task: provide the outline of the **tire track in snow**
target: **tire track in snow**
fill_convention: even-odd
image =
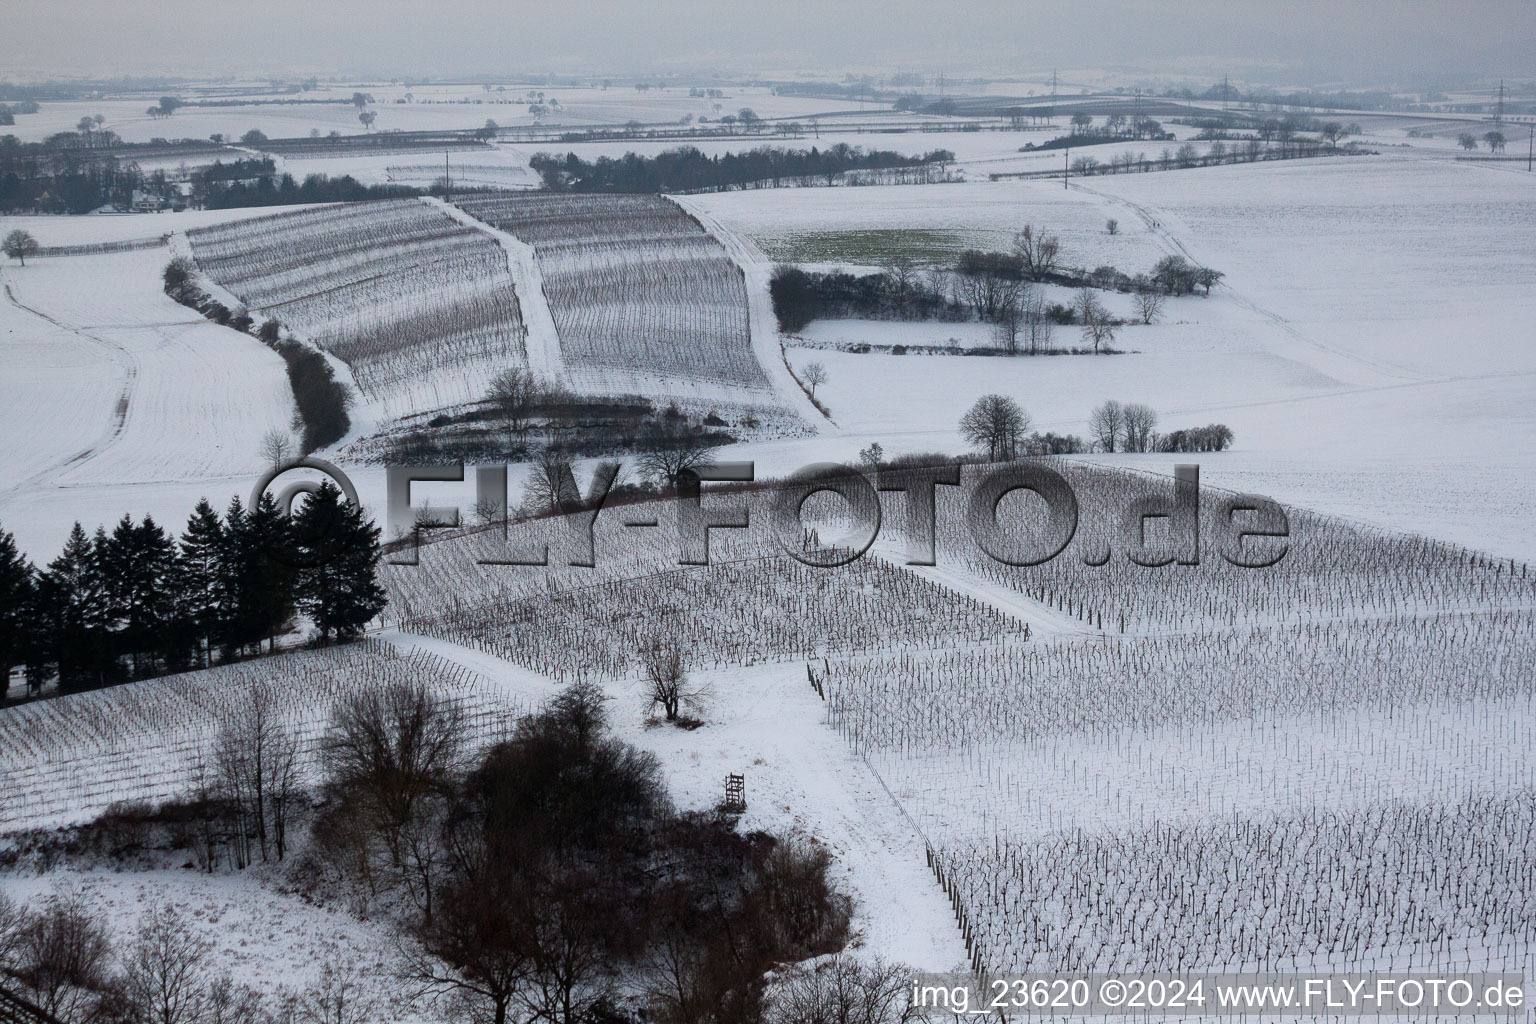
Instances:
[[[139,372],[139,361],[128,348],[117,342],[90,333],[86,330],[66,324],[16,298],[10,285],[7,281],[3,287],[7,300],[17,308],[42,320],[55,327],[109,350],[123,367],[125,377],[123,387],[112,413],[110,425],[98,441],[55,466],[43,470],[12,485],[9,490],[16,493],[43,482],[49,477],[61,474],[66,470],[77,468],[95,458],[119,439],[125,430]]]
[[[1228,285],[1226,291],[1239,306],[1268,321],[1295,341],[1340,359],[1357,363],[1387,377],[1406,381],[1419,382],[1434,379],[1408,371],[1397,365],[1367,357],[1320,342],[1302,332],[1281,315],[1263,307]],[[1198,265],[1205,265],[1179,238],[1163,226],[1163,214],[1135,202],[1079,184],[1072,184],[1073,188],[1130,209],[1149,231],[1161,240],[1177,254]]]

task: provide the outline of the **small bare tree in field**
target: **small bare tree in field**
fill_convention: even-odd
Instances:
[[[1138,314],[1144,324],[1151,325],[1163,310],[1164,298],[1160,293],[1149,289],[1144,289],[1136,293],[1133,300]]]
[[[1013,249],[1025,273],[1035,280],[1040,280],[1046,275],[1054,272],[1061,254],[1059,238],[1036,230],[1033,225],[1027,225],[1015,236]]]
[[[990,393],[979,399],[961,419],[960,428],[963,437],[978,450],[985,451],[991,461],[1012,459],[1017,452],[1019,444],[1030,426],[1030,417],[1012,398]]]
[[[873,476],[879,473],[884,463],[885,453],[882,445],[878,442],[873,442],[868,446],[860,451],[858,455],[859,463],[869,475]]]
[[[1150,407],[1139,403],[1128,403],[1123,408],[1125,443],[1125,450],[1132,452],[1146,452],[1152,449],[1157,416]]]
[[[1112,236],[1117,235],[1119,231],[1119,224],[1117,219],[1111,218],[1106,221],[1106,232]]]
[[[1102,451],[1112,453],[1120,449],[1125,435],[1124,413],[1119,401],[1107,400],[1092,411],[1089,421],[1089,428],[1092,437]]]
[[[827,381],[828,375],[824,365],[819,362],[813,362],[806,365],[802,370],[802,376],[804,380],[810,387],[810,396],[814,400],[816,388]]]
[[[289,463],[294,453],[294,444],[291,435],[276,428],[271,428],[263,436],[260,448],[260,455],[275,469],[281,468]]]
[[[513,440],[513,454],[523,454],[527,447],[527,436],[544,391],[536,376],[525,368],[514,368],[502,372],[492,380],[487,397],[504,421]]]
[[[1084,339],[1092,344],[1094,353],[1098,353],[1102,347],[1113,341],[1115,334],[1115,329],[1112,317],[1092,290],[1085,288],[1080,290],[1074,304],[1074,309],[1081,324]]]
[[[675,723],[684,709],[700,711],[708,698],[707,686],[691,684],[684,656],[677,644],[661,643],[652,648],[645,656],[643,666],[647,682],[649,709],[661,707],[666,721]]]

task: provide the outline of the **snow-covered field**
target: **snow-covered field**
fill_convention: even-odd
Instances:
[[[25,505],[37,488],[74,488],[120,483],[139,485],[236,473],[259,473],[261,436],[270,429],[288,430],[293,416],[292,398],[282,359],[258,341],[210,323],[163,295],[158,278],[170,254],[164,248],[117,254],[39,259],[0,271],[4,287],[5,388],[15,396],[3,408],[9,456],[0,516],[13,504]]]
[[[539,123],[528,111],[530,87],[509,85],[501,92],[483,90],[478,86],[409,86],[362,83],[352,86],[318,89],[290,99],[331,102],[270,102],[291,97],[259,97],[269,101],[240,105],[233,96],[226,105],[184,106],[167,118],[150,117],[145,111],[158,97],[42,103],[37,114],[21,115],[0,134],[15,134],[21,141],[40,141],[57,132],[73,131],[81,117],[105,116],[103,128],[117,133],[126,142],[147,142],[156,138],[207,138],[216,132],[235,139],[254,128],[270,138],[293,138],[318,133],[362,134],[364,130],[350,96],[357,90],[373,96],[372,110],[378,115],[372,131],[430,131],[479,129],[488,118],[506,127],[535,125],[620,126],[629,121],[671,124],[688,115],[713,119],[749,106],[761,117],[808,117],[831,111],[857,108],[853,101],[775,95],[764,87],[727,88],[725,98],[689,97],[687,87],[638,91],[631,86],[565,88],[542,86],[531,89],[561,104]]]
[[[980,394],[1006,393],[1031,412],[1034,430],[1086,435],[1089,410],[1107,398],[1152,405],[1164,430],[1223,422],[1237,433],[1234,450],[1202,456],[1087,454],[1078,461],[1155,472],[1198,461],[1204,484],[1265,494],[1371,527],[1327,527],[1407,559],[1328,567],[1315,556],[1261,595],[1261,583],[1185,576],[1132,588],[1118,569],[1093,582],[1078,564],[1054,577],[985,572],[960,559],[917,573],[877,548],[878,561],[835,577],[739,566],[671,573],[672,545],[641,559],[635,530],[599,529],[621,554],[589,591],[578,569],[507,578],[508,570],[441,561],[393,574],[395,643],[473,672],[481,689],[526,708],[578,674],[603,679],[624,738],[658,753],[680,804],[708,807],[727,772],[746,772],[750,824],[813,834],[836,852],[868,949],[939,969],[967,956],[923,855],[937,850],[988,955],[1050,948],[1035,964],[1063,966],[1097,948],[1119,964],[1183,949],[1203,961],[1253,966],[1250,941],[1265,908],[1244,903],[1225,949],[1171,941],[1150,952],[1135,930],[1211,918],[1185,903],[1158,917],[1128,901],[1157,869],[1198,875],[1201,850],[1233,873],[1309,869],[1348,880],[1347,915],[1381,925],[1382,936],[1340,940],[1345,957],[1474,954],[1528,967],[1530,943],[1510,909],[1475,937],[1464,905],[1405,921],[1355,898],[1394,863],[1416,905],[1498,870],[1502,879],[1528,870],[1532,788],[1530,581],[1508,559],[1536,561],[1536,350],[1527,342],[1536,294],[1536,193],[1523,177],[1404,150],[1391,156],[1246,165],[1061,182],[1027,181],[725,193],[687,198],[741,272],[746,310],[709,325],[764,374],[752,384],[798,409],[805,405],[772,361],[778,344],[764,305],[769,258],[815,252],[817,260],[868,265],[902,232],[937,253],[1005,245],[1025,223],[1061,235],[1067,263],[1139,271],[1174,253],[1227,273],[1211,296],[1170,299],[1157,324],[1120,327],[1114,356],[998,357],[838,352],[838,344],[985,344],[982,325],[817,321],[788,359],[827,367],[820,437],[739,444],[723,456],[759,460],[760,476],[881,443],[889,453],[959,449],[958,418]],[[38,560],[50,557],[73,517],[91,527],[130,511],[179,523],[203,491],[218,499],[255,482],[260,433],[292,416],[280,360],[253,340],[203,322],[159,292],[166,249],[107,256],[41,259],[3,270],[4,432],[0,520]],[[32,724],[9,756],[40,822],[88,812],[115,795],[166,795],[140,739],[99,743],[93,756],[117,766],[55,785],[39,774],[81,740]],[[630,648],[656,630],[693,637],[717,698],[702,730],[645,729]],[[1132,888],[1094,895],[1092,926],[1071,924],[1070,893],[1027,903],[1050,858],[1088,870],[1103,857]],[[25,222],[45,245],[151,235],[240,213]],[[1106,690],[1143,703],[1177,695],[1185,707],[1225,707],[1264,682],[1278,698],[1198,722],[1109,720]],[[592,329],[544,354],[600,367],[617,349],[682,373],[698,352],[625,349],[625,331]],[[655,264],[653,248],[541,266],[561,333],[582,300],[549,275],[598,268],[633,289],[616,264]],[[1289,861],[1243,845],[1311,829],[1330,840]],[[1382,535],[1383,526],[1498,555],[1498,561]],[[1319,698],[1322,686],[1371,688],[1363,707]],[[382,474],[360,468],[353,476],[379,516]],[[658,326],[646,296],[621,296],[641,328]],[[1485,811],[1510,824],[1503,840],[1464,823]],[[1001,135],[965,141],[961,160],[985,161]],[[1101,718],[1046,729],[1076,700]],[[733,387],[742,364],[722,359],[707,369]],[[132,715],[107,708],[91,718],[108,731]],[[1422,852],[1458,870],[1428,879]],[[828,682],[826,703],[808,685],[807,664]],[[1129,317],[1130,296],[1108,293],[1110,310]],[[138,889],[122,884],[102,899],[138,900]],[[1056,345],[1080,345],[1075,328],[1057,327]],[[1316,953],[1309,931],[1286,963]],[[445,484],[432,504],[469,501]],[[457,599],[439,615],[426,610],[445,592]],[[661,110],[688,98],[647,96]],[[1352,861],[1338,850],[1387,851]],[[1199,848],[1169,839],[1182,826]]]

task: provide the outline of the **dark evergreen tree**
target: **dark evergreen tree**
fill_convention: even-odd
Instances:
[[[180,540],[179,565],[184,618],[194,646],[197,664],[211,665],[213,650],[223,637],[226,623],[224,598],[227,590],[223,581],[227,535],[222,521],[205,497],[197,505]]]
[[[363,515],[361,508],[344,500],[338,488],[326,481],[308,500],[292,521],[296,549],[301,553],[298,593],[299,607],[320,630],[322,641],[353,639],[386,606],[387,597],[376,576],[380,553],[380,529]]]
[[[27,659],[30,618],[34,593],[34,569],[19,552],[12,535],[0,529],[0,701],[7,696],[12,668]]]
[[[237,651],[267,639],[270,649],[275,649],[275,638],[293,613],[296,572],[290,522],[271,495],[264,493],[254,508],[245,511],[235,502],[226,518],[228,577],[233,586],[229,644]]]
[[[96,558],[106,596],[107,632],[111,647],[111,659],[115,664],[127,659],[132,679],[157,673],[162,660],[184,664],[185,658],[174,653],[179,640],[177,581],[174,541],[149,516],[138,526],[126,514],[110,535],[96,545]]]
[[[61,691],[79,690],[102,682],[104,677],[104,654],[101,634],[105,619],[105,596],[102,592],[93,542],[76,522],[61,553],[38,578],[35,614],[38,669],[50,666],[57,674]]]

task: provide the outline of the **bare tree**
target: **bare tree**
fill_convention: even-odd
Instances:
[[[557,514],[576,510],[580,506],[581,497],[574,478],[574,461],[552,446],[544,446],[532,461],[526,491],[526,500],[532,512]]]
[[[1205,296],[1209,296],[1211,288],[1218,283],[1224,277],[1224,273],[1207,267],[1198,267],[1194,275],[1195,283],[1204,289]]]
[[[1095,353],[1114,339],[1115,329],[1111,315],[1091,289],[1084,288],[1080,290],[1074,303],[1074,309],[1081,324],[1084,340],[1091,342]]]
[[[276,428],[271,428],[263,435],[259,454],[275,469],[280,468],[288,464],[294,453],[294,444],[291,435]]]
[[[68,889],[50,896],[42,910],[28,915],[22,926],[13,977],[31,1000],[56,1019],[72,1021],[95,1020],[102,992],[108,987],[111,958],[111,945],[106,923],[91,910],[89,897],[81,889]]]
[[[212,944],[194,933],[190,923],[171,905],[163,904],[152,908],[141,919],[135,939],[123,959],[123,977],[127,996],[143,1024],[203,1024],[209,1008],[210,987],[206,967]]]
[[[1090,434],[1102,451],[1112,453],[1120,449],[1123,444],[1125,433],[1124,413],[1119,401],[1107,400],[1093,410],[1090,415],[1089,424]]]
[[[271,1024],[273,1018],[268,1016],[261,994],[247,985],[237,985],[229,975],[224,975],[213,982],[208,991],[207,1007],[203,1020],[204,1024]]]
[[[25,257],[34,255],[39,251],[40,246],[35,237],[25,230],[15,229],[6,234],[3,243],[4,254],[9,257],[20,261],[21,265],[25,266]]]
[[[896,294],[898,313],[905,314],[909,295],[916,281],[917,267],[913,260],[908,257],[898,255],[887,260],[884,266],[887,277],[891,280],[893,289]]]
[[[819,362],[812,362],[805,365],[801,372],[802,379],[810,386],[810,395],[814,400],[816,388],[827,381],[828,377],[825,367]]]
[[[477,848],[462,871],[444,887],[437,914],[417,930],[417,942],[402,944],[401,975],[418,996],[457,1000],[475,1010],[474,1019],[488,1019],[494,1024],[506,1024],[514,998],[534,974],[533,954],[526,939],[526,893],[507,878],[506,866],[479,855]]]
[[[884,462],[885,453],[882,445],[876,441],[860,451],[858,455],[859,463],[864,467],[866,472],[873,475],[879,472]]]
[[[637,464],[641,472],[671,486],[675,486],[679,477],[684,471],[701,469],[712,464],[714,447],[703,430],[680,419],[663,421],[657,430],[641,438],[639,443]]]
[[[1032,289],[1022,303],[1023,313],[1023,329],[1031,355],[1049,348],[1054,325],[1049,313],[1049,307],[1045,296]]]
[[[1128,403],[1123,407],[1125,450],[1131,452],[1145,452],[1151,450],[1154,439],[1154,431],[1157,420],[1155,412],[1148,406],[1138,403]]]
[[[6,977],[16,972],[19,968],[19,952],[22,946],[23,929],[27,923],[27,915],[22,905],[0,891],[0,977]]]
[[[1025,273],[1036,281],[1055,271],[1061,253],[1059,238],[1036,230],[1033,225],[1027,225],[1015,236],[1013,249]]]
[[[683,709],[701,710],[708,697],[708,687],[691,684],[684,657],[678,644],[660,643],[646,653],[643,663],[648,688],[649,708],[661,707],[667,722],[676,722]]]
[[[1111,218],[1106,221],[1106,232],[1112,236],[1117,235],[1119,231],[1119,224],[1117,219]]]
[[[383,841],[395,868],[408,864],[407,832],[431,797],[445,793],[464,768],[462,709],[453,701],[436,699],[423,683],[401,683],[352,695],[336,704],[323,745],[323,756],[329,787],[340,797],[365,830]]]
[[[487,397],[504,421],[513,440],[514,454],[526,451],[527,435],[544,393],[544,389],[537,377],[527,369],[514,368],[502,372],[492,380]]]
[[[315,981],[298,995],[293,1004],[295,1020],[301,1024],[370,1024],[377,1019],[375,1006],[362,983],[365,973],[358,964],[344,964],[328,959],[321,966],[319,974]]]
[[[977,449],[984,450],[992,461],[1012,459],[1016,453],[1020,442],[1030,426],[1030,418],[1012,398],[990,393],[979,399],[961,419],[960,428],[963,437]]]
[[[1164,300],[1162,294],[1148,288],[1136,292],[1133,300],[1138,314],[1144,324],[1148,325],[1152,324],[1162,311]]]
[[[1026,315],[1021,300],[1016,296],[1008,299],[997,311],[994,316],[994,334],[1001,348],[1009,354],[1017,354],[1020,336]]]
[[[263,861],[273,854],[280,860],[286,856],[288,823],[299,786],[298,743],[296,737],[280,723],[275,693],[267,685],[257,684],[245,693],[224,721],[214,751],[220,787],[234,814],[233,825],[237,862],[242,865],[251,861],[247,838],[254,833]]]

